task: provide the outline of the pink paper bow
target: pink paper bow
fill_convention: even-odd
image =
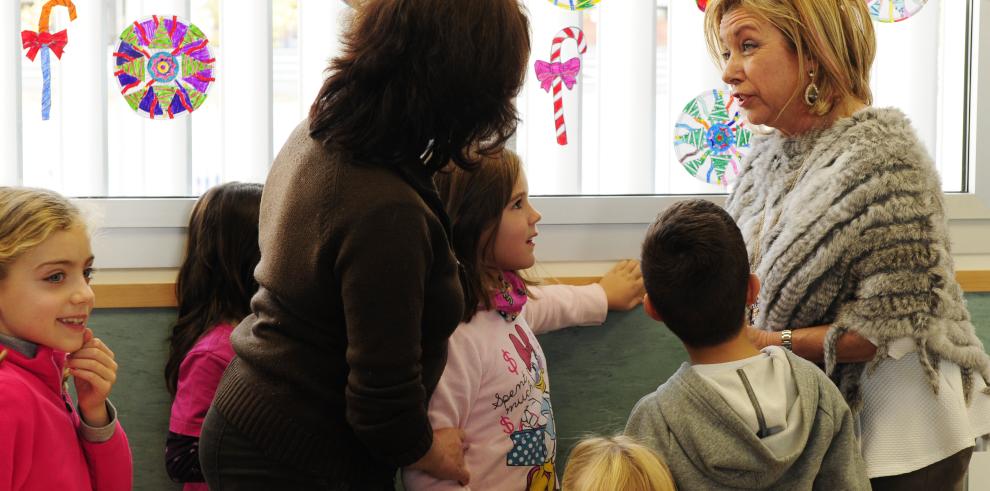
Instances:
[[[557,62],[550,63],[543,61],[536,61],[535,66],[536,76],[541,83],[541,87],[548,93],[555,78],[559,77],[570,91],[577,82],[576,78],[580,71],[581,65],[581,60],[577,56],[563,63]]]
[[[46,31],[39,34],[33,31],[26,30],[21,33],[23,49],[28,49],[26,55],[29,60],[34,61],[37,54],[41,47],[47,45],[59,60],[67,43],[67,35],[66,30],[62,30],[54,34],[52,34]]]

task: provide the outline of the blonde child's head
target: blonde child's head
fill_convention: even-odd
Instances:
[[[60,231],[66,231],[76,226],[85,227],[80,210],[66,198],[49,190],[17,187],[0,187],[0,281],[6,277],[9,266],[27,251],[42,243],[54,233]]]
[[[570,453],[562,484],[564,491],[658,491],[677,490],[671,474],[661,459],[651,450],[628,437],[622,435],[611,437],[593,437],[585,439],[578,443]]]
[[[469,321],[480,304],[487,310],[492,308],[491,293],[499,287],[499,276],[502,271],[516,271],[531,267],[535,261],[533,237],[536,233],[536,223],[542,218],[529,201],[527,180],[519,158],[512,150],[504,149],[494,155],[482,157],[479,167],[470,171],[452,165],[437,173],[435,179],[440,195],[452,224],[453,236],[451,240],[454,252],[464,270],[465,321]]]
[[[67,353],[78,351],[91,333],[86,324],[95,305],[95,296],[89,284],[93,273],[93,257],[88,232],[79,209],[65,198],[51,191],[3,186],[0,190],[0,334],[20,339]]]

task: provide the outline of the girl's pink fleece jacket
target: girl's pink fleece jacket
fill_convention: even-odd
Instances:
[[[132,459],[126,435],[113,413],[112,437],[101,442],[88,441],[82,434],[87,431],[91,439],[102,429],[84,429],[77,411],[61,381],[67,354],[39,345],[35,357],[29,358],[12,349],[0,364],[0,490],[22,491],[35,490],[55,490],[60,491],[89,490],[108,491],[132,489]],[[102,430],[109,434],[110,427]]]

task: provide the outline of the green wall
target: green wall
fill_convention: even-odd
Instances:
[[[553,400],[559,439],[558,459],[562,468],[571,447],[585,434],[610,434],[621,430],[631,408],[641,396],[654,390],[687,358],[677,339],[662,326],[650,320],[640,308],[631,312],[611,314],[606,324],[598,327],[571,328],[541,336],[540,341],[546,354],[551,375]],[[164,386],[162,371],[167,353],[166,338],[175,314],[173,309],[107,309],[95,311],[90,326],[114,350],[119,366],[118,381],[111,396],[130,439],[135,465],[135,490],[169,490],[182,488],[168,480],[163,467],[163,451],[169,411],[169,398]],[[971,294],[966,296],[978,332],[986,347],[990,345],[990,294]]]

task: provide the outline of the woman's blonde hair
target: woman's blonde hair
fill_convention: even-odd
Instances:
[[[820,116],[829,113],[836,102],[850,95],[868,105],[872,103],[870,84],[870,72],[876,51],[874,28],[864,0],[713,0],[708,3],[704,21],[706,40],[709,51],[718,64],[725,65],[722,57],[723,47],[719,36],[721,20],[731,9],[742,8],[775,26],[789,41],[797,56],[800,76],[806,74],[805,62],[808,58],[817,66],[812,81],[819,89],[818,101],[810,108],[811,112]]]
[[[570,453],[562,483],[563,491],[607,491],[611,490],[634,491],[660,491],[677,490],[668,468],[656,453],[629,437],[620,435],[611,437],[595,437],[587,438],[578,443]]]
[[[84,225],[80,210],[66,198],[52,191],[40,189],[17,187],[0,187],[0,281],[6,277],[9,266],[24,253],[43,242],[55,232],[67,230],[77,225]]]

